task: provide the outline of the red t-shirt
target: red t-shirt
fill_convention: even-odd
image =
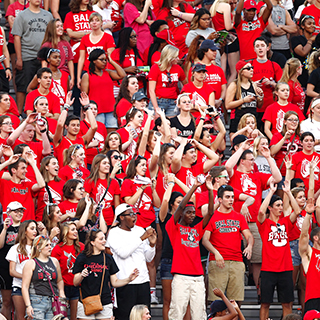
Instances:
[[[123,153],[132,158],[134,156],[139,136],[138,136],[141,131],[142,131],[141,128],[139,128],[135,131],[137,132],[137,137],[133,139],[132,143],[129,145],[127,149],[123,151]],[[118,129],[117,131],[120,135],[121,136],[122,144],[123,144],[129,140],[129,134],[128,129],[129,131],[129,127],[126,126],[126,127]]]
[[[169,28],[171,31],[173,35],[174,41],[176,42],[177,46],[179,49],[179,57],[181,58],[186,54],[188,53],[188,47],[187,47],[185,42],[187,33],[189,32],[190,24],[191,23],[177,17],[174,17],[170,16],[174,19],[169,18],[169,10],[166,8],[162,8],[159,12],[158,17],[157,15],[157,20],[163,20],[167,21]],[[184,4],[185,12],[188,13],[195,13],[195,10],[188,4]],[[180,9],[178,5],[177,7],[174,8],[179,11],[180,11]]]
[[[122,23],[123,18],[122,17],[121,12],[123,9],[125,2],[126,1],[118,0],[113,0],[110,6],[112,10],[111,16],[112,20],[113,21],[117,23],[114,27],[113,30],[113,32],[119,31],[121,29]]]
[[[52,197],[53,203],[58,204],[63,200],[63,187],[66,181],[62,180],[58,181],[52,180],[48,182],[49,191],[50,191]],[[50,203],[49,198],[48,192],[47,192],[46,188],[42,188],[37,194],[37,204],[36,217],[35,215],[36,221],[42,221],[44,207]]]
[[[292,156],[292,166],[291,170],[295,171],[294,179],[295,178],[299,178],[303,180],[305,185],[306,193],[307,194],[309,186],[310,168],[310,163],[312,159],[317,157],[320,155],[316,152],[311,153],[313,154],[308,155],[306,154],[302,151],[300,151]],[[316,190],[318,190],[320,186],[319,174],[320,172],[320,166],[319,164],[315,167],[314,171],[315,189]]]
[[[112,179],[107,194],[102,202],[103,210],[102,212],[105,220],[108,226],[112,225],[114,218],[114,212],[113,208],[115,205],[114,200],[114,196],[118,194],[120,198],[120,187],[118,182],[116,179]],[[105,192],[108,186],[107,179],[98,179],[95,186],[94,182],[87,179],[84,184],[85,190],[95,201],[98,204]]]
[[[85,52],[85,59],[83,69],[84,71],[88,71],[90,62],[89,62],[88,58],[91,52],[95,49],[103,49],[106,53],[109,47],[110,48],[115,47],[114,39],[111,35],[107,33],[103,33],[103,35],[100,40],[100,41],[94,44],[90,39],[91,34],[88,34],[82,37],[80,44],[79,50],[84,50]]]
[[[268,79],[277,82],[281,79],[283,73],[281,68],[278,63],[268,60],[264,63],[260,63],[256,58],[251,63],[254,68],[254,73],[251,81],[260,81],[263,77]],[[261,108],[257,108],[257,112],[265,112],[266,108],[270,105],[274,103],[273,96],[273,87],[261,84],[261,88],[264,94],[263,105]]]
[[[92,162],[95,156],[102,151],[106,137],[107,137],[107,130],[104,124],[98,121],[97,120],[98,127],[97,131],[95,133],[93,140],[98,140],[100,144],[96,147],[90,148],[85,149],[86,158],[88,164],[92,164]],[[90,127],[90,125],[86,120],[82,120],[80,123],[80,130],[79,135],[82,136],[86,134]]]
[[[294,111],[298,114],[300,122],[304,120],[305,118],[300,109],[295,105],[291,103],[289,103],[285,106],[280,105],[278,104],[280,103],[276,102],[268,106],[263,116],[262,121],[266,121],[267,120],[271,122],[271,130],[272,134],[274,134],[278,132],[281,132],[283,126],[283,122],[284,116],[287,111]]]
[[[288,102],[292,103],[298,106],[302,113],[303,111],[304,113],[304,108],[306,95],[299,81],[293,82],[293,80],[290,80],[289,79],[288,84],[290,88],[290,94],[288,100]]]
[[[240,54],[240,59],[250,60],[256,58],[256,54],[254,50],[254,40],[259,37],[269,23],[264,23],[263,18],[261,17],[256,20],[249,22],[242,20],[239,25],[235,28],[239,40]]]
[[[291,138],[286,140],[279,151],[275,154],[274,158],[276,162],[279,169],[284,158],[287,153],[287,151],[294,137],[292,134]],[[291,146],[290,150],[288,154],[291,155],[291,156],[300,151],[302,151],[302,147],[300,141],[299,136],[296,136],[294,141]],[[277,132],[273,136],[270,143],[270,147],[277,144],[283,137],[281,133]],[[282,177],[286,175],[286,168],[285,164],[283,164],[281,170]]]
[[[82,182],[83,183],[90,174],[90,171],[82,166],[80,166],[76,169],[75,170],[68,165],[66,165],[59,170],[59,176],[62,180],[67,181],[71,179],[76,179]]]
[[[92,12],[94,11],[87,10],[85,11],[81,11],[77,13],[68,12],[65,18],[64,23],[64,30],[71,29],[72,31],[81,32],[91,32],[91,29],[89,23],[89,18]],[[75,39],[71,38],[70,43],[72,47],[74,58],[73,62],[78,64],[79,54],[80,39]]]
[[[211,64],[210,66],[206,65],[207,73],[206,79],[204,81],[205,83],[210,84],[215,92],[215,98],[216,100],[220,98],[221,94],[221,90],[222,85],[227,84],[227,82],[223,71],[221,67]],[[189,83],[191,82],[192,70],[190,67],[188,77]]]
[[[263,245],[262,246],[262,264],[261,271],[278,272],[290,271],[293,270],[292,260],[291,256],[290,245],[288,239],[288,235],[291,231],[294,224],[290,220],[290,215],[279,220],[277,224],[270,219],[266,219],[262,224],[256,221]]]
[[[199,243],[204,233],[202,220],[193,227],[187,226],[183,226],[178,223],[174,225],[174,217],[172,216],[169,220],[166,225],[166,229],[171,243],[173,248],[174,248],[171,272],[173,274],[177,273],[187,275],[203,275],[203,272],[200,255]]]
[[[46,119],[48,123],[49,130],[52,134],[53,136],[56,130],[57,124],[57,120],[50,118],[46,118]]]
[[[122,120],[120,119],[125,117],[127,112],[131,109],[132,105],[133,104],[124,98],[122,98],[119,102],[116,108],[116,114],[119,122]]]
[[[255,202],[250,206],[249,205],[248,209],[252,217],[249,222],[255,222],[257,218],[258,213],[262,200],[262,191],[267,190],[268,188],[268,181],[271,176],[270,174],[260,173],[261,172],[249,173],[250,174],[240,172],[237,170],[235,170],[233,175],[229,182],[229,184],[235,189],[237,189],[246,194],[255,198]],[[234,208],[235,211],[240,212],[241,207],[240,203],[235,203]]]
[[[289,242],[299,239],[301,233],[302,225],[303,222],[306,215],[306,211],[304,210],[302,210],[295,223],[293,227],[293,228],[289,234]],[[310,221],[309,234],[310,235],[312,228],[312,221]]]
[[[137,201],[134,206],[138,211],[141,214],[137,216],[137,221],[136,225],[140,226],[144,228],[149,227],[154,220],[155,222],[155,213],[153,208],[153,204],[152,189],[148,185],[144,191]],[[121,187],[121,198],[124,203],[124,197],[132,197],[138,190],[143,185],[134,183],[131,179],[125,179]]]
[[[320,31],[320,9],[318,8],[313,4],[312,5],[305,7],[302,11],[301,15],[310,15],[314,17],[315,25],[315,33],[313,34],[318,34]]]
[[[209,223],[206,230],[211,231],[210,242],[219,252],[222,256],[224,260],[243,261],[241,248],[242,234],[241,234],[243,230],[249,229],[248,225],[243,215],[232,210],[230,213],[223,213],[217,210],[216,210]],[[210,252],[209,261],[215,260],[215,256]],[[228,244],[226,247],[226,242]]]
[[[312,248],[312,253],[308,269],[306,276],[307,281],[306,283],[306,287],[305,302],[306,302],[311,299],[319,299],[320,295],[319,287],[320,277],[319,258],[320,254],[320,250],[318,250],[314,248]]]
[[[69,76],[68,72],[61,70],[61,78],[57,80],[53,79],[52,80],[51,85],[49,89],[52,93],[58,97],[59,99],[60,106],[64,106],[66,99],[67,94],[68,92],[68,88]]]
[[[42,96],[46,97],[48,101],[48,104],[49,112],[53,114],[57,113],[59,114],[61,113],[60,102],[59,98],[52,92],[50,90],[47,95],[43,95],[39,93],[38,89],[35,90],[27,94],[26,98],[24,111],[26,112],[28,110],[33,111],[34,109],[34,101],[37,97]]]
[[[74,274],[73,273],[73,267],[77,256],[76,252],[75,247],[74,245],[65,245],[61,242],[54,247],[52,251],[52,257],[56,257],[59,262],[60,268],[61,268],[61,272],[65,287],[66,286],[74,286],[73,283]],[[80,249],[80,254],[84,249],[84,244],[80,242],[79,241]]]
[[[152,56],[151,59],[151,66],[153,65],[160,60],[161,54],[161,52],[159,51],[155,51]],[[150,48],[147,48],[143,54],[143,57],[144,65],[148,65],[148,61],[149,51]]]
[[[161,170],[160,169],[158,170],[157,179],[156,190],[159,197],[161,201],[162,201],[165,191],[167,190],[168,184],[166,183],[165,176]],[[169,168],[168,173],[172,173],[171,168]]]
[[[28,220],[35,220],[35,210],[33,198],[34,198],[34,192],[32,191],[32,187],[34,184],[34,182],[21,181],[20,184],[15,183],[10,180],[8,181],[0,178],[0,202],[3,208],[3,214],[5,214],[7,207],[10,202],[17,201],[21,203],[26,209],[23,215],[21,222]],[[3,220],[7,217],[3,216]]]
[[[8,111],[8,113],[10,113],[19,117],[20,115],[19,111],[18,110],[17,105],[14,99],[10,96],[9,95],[10,99],[10,107]]]
[[[78,203],[79,202],[71,202],[68,200],[64,200],[58,205],[62,214],[70,214],[70,213],[75,215]],[[70,220],[69,217],[66,221]]]
[[[178,81],[184,81],[186,77],[182,68],[178,65],[172,65],[172,66],[169,72],[160,70],[157,64],[151,67],[148,77],[148,81],[156,81],[156,86],[155,91],[157,98],[176,99],[179,91],[178,86]],[[170,79],[172,81],[169,81],[169,77]]]

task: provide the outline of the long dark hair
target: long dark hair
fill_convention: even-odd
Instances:
[[[29,226],[31,223],[35,223],[35,224],[37,228],[37,222],[34,220],[26,220],[20,224],[18,234],[16,240],[16,244],[18,244],[17,251],[21,254],[26,257],[28,257],[28,254],[26,248],[27,242],[26,231]]]
[[[142,160],[146,160],[147,162],[146,158],[139,155],[137,155],[130,161],[128,166],[127,169],[127,177],[126,175],[125,179],[133,179],[135,177],[136,173],[136,168],[138,165]]]
[[[92,256],[94,251],[92,246],[91,241],[95,241],[96,238],[98,233],[103,232],[99,229],[91,229],[87,234],[85,243],[85,247],[83,253],[87,256],[85,257],[90,257]]]
[[[80,7],[82,0],[71,0],[69,4],[69,7],[72,13],[79,13],[80,11]],[[92,5],[90,1],[89,2],[87,5],[87,10],[92,11],[93,11]]]
[[[119,33],[119,39],[118,43],[117,48],[120,48],[119,60],[120,64],[122,64],[125,58],[126,53],[128,49],[130,42],[130,36],[133,30],[133,28],[129,27],[124,27],[126,28],[122,28]],[[142,59],[137,48],[138,47],[135,47],[131,49],[133,49],[135,56],[135,65],[137,65],[137,58]]]
[[[89,62],[90,60],[89,69],[89,74],[91,74],[95,73],[95,66],[94,61],[96,61],[101,55],[106,54],[104,50],[99,48],[95,48],[97,49],[92,50],[89,56]]]

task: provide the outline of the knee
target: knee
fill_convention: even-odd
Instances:
[[[270,304],[268,303],[261,303],[261,309],[268,310],[270,308]]]

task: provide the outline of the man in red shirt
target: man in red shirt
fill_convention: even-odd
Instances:
[[[255,203],[248,208],[250,216],[248,220],[248,225],[250,230],[254,237],[254,244],[252,254],[250,261],[252,265],[253,277],[259,294],[259,279],[261,264],[262,263],[261,250],[262,245],[260,236],[256,224],[259,207],[262,201],[262,191],[267,190],[270,184],[273,180],[277,183],[281,181],[282,177],[280,172],[276,165],[275,161],[270,157],[270,150],[266,147],[262,152],[270,167],[272,175],[258,172],[254,172],[254,157],[252,153],[249,149],[251,146],[252,139],[247,139],[228,160],[225,165],[229,175],[230,179],[229,185],[238,190],[246,194],[255,198]],[[237,202],[234,207],[235,212],[241,212]],[[237,165],[237,169],[234,170],[235,165]]]
[[[190,199],[197,188],[201,186],[204,182],[198,176],[195,182],[187,194],[182,200],[174,214],[165,225],[173,248],[173,256],[171,273],[173,274],[172,291],[172,295],[169,313],[169,320],[183,319],[189,302],[190,302],[191,315],[191,319],[206,320],[205,293],[205,289],[202,264],[201,261],[199,243],[202,237],[204,230],[213,214],[213,188],[211,178],[207,178],[206,183],[209,193],[209,208],[208,213],[199,223],[192,227],[190,227],[195,218],[195,208],[193,203]]]
[[[312,213],[316,210],[316,215],[320,214],[318,205],[319,205],[317,200],[317,207],[315,208],[313,199],[308,199],[306,209],[305,207],[306,215],[302,225],[300,238],[299,243],[299,251],[302,261],[302,265],[307,278],[305,300],[305,306],[304,311],[305,313],[311,310],[320,310],[320,293],[319,289],[320,277],[320,268],[319,264],[320,250],[320,229],[318,226],[311,231],[310,238],[313,244],[313,248],[309,244],[309,231],[310,225],[312,218]]]
[[[248,60],[255,59],[256,57],[253,44],[254,40],[261,35],[267,25],[268,19],[272,11],[272,5],[270,0],[263,0],[267,6],[263,12],[262,16],[255,20],[254,19],[256,15],[257,11],[257,6],[255,0],[240,0],[237,7],[236,12],[234,26],[239,40],[240,52],[240,59]],[[243,8],[243,21],[241,16],[242,10]]]
[[[244,277],[245,267],[243,260],[241,246],[242,237],[241,234],[245,237],[248,245],[243,252],[247,259],[251,258],[253,244],[254,240],[244,216],[238,213],[233,210],[234,196],[234,192],[232,186],[224,185],[218,189],[218,194],[219,208],[216,210],[207,227],[203,237],[203,245],[207,248],[210,253],[208,272],[209,279],[208,296],[208,301],[214,301],[218,298],[213,293],[213,288],[218,288],[227,293],[228,300],[232,299],[240,302],[244,300]]]
[[[58,119],[60,112],[60,101],[58,97],[49,89],[51,85],[52,79],[52,71],[48,68],[42,68],[37,71],[37,79],[39,84],[39,88],[29,93],[26,98],[24,110],[27,115],[33,112],[36,100],[39,96],[43,96],[47,98],[48,102],[49,111],[46,117],[52,118],[54,119]]]
[[[278,300],[282,304],[283,312],[283,318],[292,312],[292,307],[291,303],[294,301],[292,273],[293,269],[290,247],[290,243],[288,239],[289,234],[293,228],[297,218],[300,213],[300,209],[291,192],[289,182],[285,180],[283,189],[290,201],[293,212],[283,218],[279,218],[283,215],[283,200],[278,196],[274,195],[277,189],[273,182],[270,185],[270,191],[260,207],[257,219],[257,224],[263,244],[262,251],[261,284],[261,297],[260,320],[264,320],[269,318],[269,309],[270,305],[273,301],[274,290],[277,286]],[[267,208],[269,212],[269,216],[267,219]]]

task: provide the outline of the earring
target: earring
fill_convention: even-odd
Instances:
[[[39,249],[39,252],[41,252],[41,249]]]

